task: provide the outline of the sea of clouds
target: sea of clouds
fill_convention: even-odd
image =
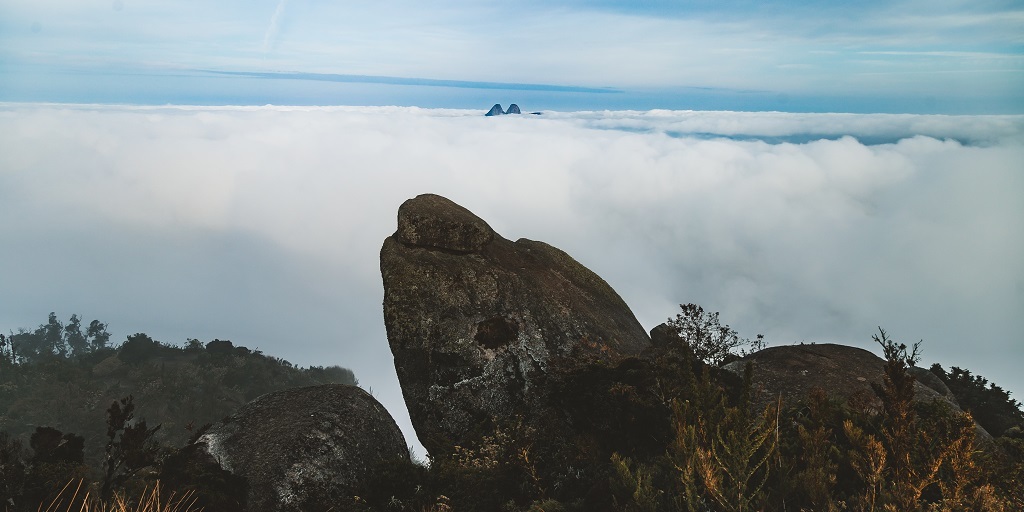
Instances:
[[[748,337],[764,332],[770,345],[835,341],[875,350],[870,337],[880,325],[901,342],[923,341],[923,366],[936,362],[968,368],[1015,392],[1024,393],[1019,367],[1024,319],[1024,116],[928,116],[659,111],[558,112],[489,118],[476,111],[381,107],[141,107],[0,104],[0,327],[5,331],[40,324],[52,310],[65,319],[74,313],[108,322],[117,340],[138,331],[175,345],[189,338],[230,340],[300,364],[350,366],[392,413],[415,446],[383,328],[378,252],[383,239],[394,231],[397,207],[405,200],[426,191],[444,195],[477,213],[505,237],[543,240],[565,250],[606,279],[620,293],[647,329],[674,315],[680,302],[699,302]]]

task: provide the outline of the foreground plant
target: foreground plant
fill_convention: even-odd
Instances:
[[[133,500],[122,494],[115,494],[110,500],[105,501],[94,498],[87,489],[83,492],[83,480],[68,482],[60,492],[50,502],[45,509],[41,503],[38,510],[48,512],[200,512],[202,508],[195,508],[197,498],[191,491],[179,496],[173,492],[166,497],[162,496],[162,489],[158,481],[154,486],[143,489],[139,497]]]

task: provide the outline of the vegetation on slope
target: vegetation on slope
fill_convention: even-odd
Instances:
[[[94,320],[84,329],[77,314],[64,324],[52,312],[46,323],[31,331],[23,329],[0,338],[0,511],[13,498],[33,511],[43,499],[61,489],[71,478],[106,483],[105,498],[111,498],[115,488],[123,489],[139,472],[150,472],[204,427],[233,413],[239,406],[263,394],[287,388],[330,383],[358,384],[352,371],[338,366],[300,368],[284,360],[219,339],[204,344],[194,338],[177,348],[140,333],[129,336],[120,346],[111,346],[105,324]]]
[[[656,346],[642,357],[613,363],[598,359],[569,381],[554,383],[553,392],[564,397],[564,413],[575,422],[587,422],[592,436],[576,447],[573,461],[546,461],[553,451],[534,444],[529,430],[520,424],[497,425],[443,453],[432,454],[428,464],[389,462],[373,469],[347,501],[323,504],[322,510],[393,511],[752,511],[756,510],[877,511],[1024,510],[1024,439],[1020,404],[988,380],[955,367],[948,373],[937,364],[931,370],[948,385],[967,413],[956,412],[942,402],[914,402],[912,366],[918,362],[920,346],[897,343],[881,330],[874,338],[885,356],[884,378],[872,388],[880,408],[858,400],[841,401],[816,388],[798,403],[775,403],[760,411],[750,406],[751,370],[740,377],[713,364],[734,360],[740,347],[762,348],[764,339],[746,342],[713,314],[691,304],[669,324],[678,336],[674,342]],[[17,394],[0,394],[6,423],[37,414],[37,426],[62,417],[52,409],[74,407],[82,387],[109,394],[95,400],[100,414],[74,429],[34,428],[25,447],[18,438],[0,433],[0,508],[12,496],[17,510],[32,510],[49,500],[69,481],[92,480],[91,493],[127,503],[163,481],[162,493],[195,496],[195,506],[218,511],[244,511],[245,482],[216,468],[192,466],[182,452],[156,442],[166,429],[196,433],[201,411],[229,410],[268,389],[271,379],[283,386],[305,384],[327,375],[349,375],[342,369],[302,369],[222,341],[173,348],[136,334],[115,350],[86,338],[88,350],[34,351],[27,358],[10,349],[19,334],[3,339],[3,393],[14,385],[38,407],[16,406]],[[88,467],[89,442],[99,443],[101,465]],[[974,418],[996,436],[992,443],[977,439]],[[191,409],[173,393],[193,393],[188,400],[205,400]],[[136,397],[107,400],[121,392]],[[32,334],[46,338],[45,325]],[[149,422],[133,420],[136,411]]]
[[[750,406],[751,372],[740,378],[709,363],[736,359],[733,351],[747,344],[713,314],[691,304],[671,323],[680,335],[677,344],[657,348],[641,360],[631,359],[612,365],[598,361],[574,383],[566,383],[566,414],[595,426],[592,442],[577,447],[579,454],[569,474],[544,473],[545,450],[530,443],[530,434],[515,424],[499,426],[497,433],[466,441],[447,454],[432,454],[429,466],[384,467],[340,510],[573,511],[755,511],[759,510],[852,511],[887,511],[1024,510],[1024,445],[1019,419],[990,445],[978,439],[972,414],[956,412],[942,402],[914,402],[912,366],[918,362],[920,346],[897,343],[882,330],[874,337],[886,360],[883,380],[872,387],[881,409],[859,400],[838,401],[818,387],[799,403],[775,403],[760,411]],[[985,400],[966,401],[965,408],[981,416],[995,412],[1001,418],[1019,418],[1019,404],[989,387]],[[758,349],[764,342],[760,339],[748,343]],[[972,390],[985,383],[972,378]]]

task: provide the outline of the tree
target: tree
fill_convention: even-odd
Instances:
[[[47,353],[63,357],[67,357],[67,347],[64,341],[64,326],[57,319],[55,312],[49,314],[47,324],[40,326],[42,343],[40,348]]]
[[[911,347],[891,340],[884,329],[879,328],[879,335],[873,335],[873,340],[881,346],[886,363],[884,367],[882,384],[872,383],[872,387],[882,403],[885,418],[882,424],[882,437],[888,452],[889,481],[893,505],[900,510],[915,510],[922,492],[931,481],[938,467],[928,461],[920,461],[915,458],[915,445],[918,440],[917,417],[914,405],[914,387],[915,377],[908,371],[919,359],[920,341]]]
[[[64,343],[72,356],[77,356],[85,354],[91,348],[86,335],[82,333],[81,326],[81,319],[74,313],[70,319],[67,325],[64,326],[64,334],[63,332]]]
[[[764,348],[765,344],[763,335],[758,335],[755,341],[739,338],[738,333],[729,326],[720,324],[719,312],[707,312],[698,304],[679,304],[682,311],[673,319],[668,320],[667,325],[674,329],[676,333],[690,348],[697,357],[706,363],[718,366],[736,357],[735,349],[745,345],[751,346],[754,351]]]
[[[105,348],[109,341],[110,335],[107,331],[107,325],[96,320],[92,320],[88,328],[87,336],[93,351]]]
[[[37,427],[36,431],[30,436],[30,446],[34,453],[32,460],[37,463],[67,463],[80,464],[84,462],[84,437],[69,433],[65,434],[60,430],[50,427]]]
[[[24,461],[23,446],[19,440],[5,432],[0,432],[0,504],[6,506],[10,504],[17,504],[16,499],[21,497],[26,477],[26,466]]]
[[[977,422],[995,437],[1001,436],[1008,430],[1016,426],[1024,426],[1024,415],[1017,400],[1010,398],[1010,393],[979,375],[972,375],[971,370],[965,370],[955,366],[948,372],[939,364],[935,362],[929,370],[944,382],[956,398],[958,403],[964,410],[969,411]]]
[[[119,401],[114,401],[108,409],[106,457],[104,467],[105,471],[101,493],[102,499],[109,500],[115,487],[119,487],[141,470],[147,467],[156,466],[159,447],[153,437],[161,425],[149,429],[145,420],[134,421],[134,409],[133,396],[129,395]]]
[[[144,333],[137,333],[128,337],[126,341],[121,346],[118,353],[118,358],[127,363],[138,363],[143,362],[157,356],[162,345]]]
[[[77,314],[73,314],[66,325],[61,323],[54,312],[50,312],[46,325],[42,324],[32,331],[21,329],[7,338],[7,342],[11,345],[9,352],[12,361],[32,363],[41,361],[51,357],[80,357],[99,349],[106,347],[110,336],[106,329],[106,325],[96,320],[92,321],[83,335],[81,319]],[[16,351],[17,360],[14,356]]]
[[[16,362],[16,355],[14,351],[14,345],[13,340],[0,333],[0,369],[2,369],[4,365],[14,365]]]
[[[206,344],[206,351],[213,356],[217,356],[226,357],[232,354],[235,347],[231,341],[227,340],[214,339]]]

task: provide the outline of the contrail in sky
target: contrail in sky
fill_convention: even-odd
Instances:
[[[280,29],[280,20],[285,10],[288,0],[280,0],[273,14],[268,27],[265,33],[263,45],[263,49],[264,53],[268,52],[273,41],[276,39]]]

